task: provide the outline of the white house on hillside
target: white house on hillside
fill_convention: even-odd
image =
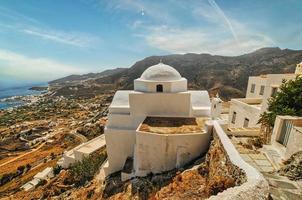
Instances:
[[[230,106],[228,127],[231,128],[254,127],[259,127],[258,121],[261,113],[267,110],[268,104],[268,99],[274,95],[278,90],[283,80],[289,80],[293,79],[298,75],[302,74],[302,63],[298,64],[297,65],[295,73],[291,74],[269,74],[257,76],[253,76],[249,77],[247,89],[246,94],[246,98],[232,99]]]
[[[134,81],[134,90],[121,91],[117,91],[109,108],[108,121],[105,130],[106,145],[108,157],[108,161],[104,166],[105,176],[123,169],[122,178],[126,179],[135,176],[144,176],[151,172],[158,173],[182,166],[206,151],[209,144],[209,134],[205,129],[204,122],[211,117],[211,105],[208,93],[207,91],[187,91],[187,80],[180,75],[178,71],[171,67],[162,63],[147,68],[140,77]]]

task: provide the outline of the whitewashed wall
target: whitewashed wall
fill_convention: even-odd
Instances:
[[[109,166],[104,167],[104,171],[106,176],[112,173],[117,171],[122,170],[122,169],[127,158],[127,157],[131,157],[133,156],[135,141],[135,130],[126,130],[110,129],[106,129],[105,132],[106,144],[106,148],[109,162]]]
[[[302,127],[293,127],[292,131],[291,131],[287,146],[285,154],[285,159],[289,159],[293,154],[297,152],[302,151]]]
[[[206,152],[209,146],[210,132],[201,133],[181,134],[160,134],[137,131],[136,136],[136,153],[135,162],[136,176],[146,176],[149,172],[158,173],[170,170],[175,168],[180,167],[197,157]]]
[[[182,92],[187,91],[187,81],[185,78],[181,78],[183,79],[172,81],[151,81],[139,79],[134,80],[134,90],[136,91],[152,93],[156,93],[156,86],[159,84],[163,85],[163,92],[171,93],[172,92]]]
[[[129,102],[131,109],[131,114],[135,115],[156,116],[175,116],[173,117],[182,116],[190,116],[191,104],[190,93],[160,93],[162,94],[156,93],[134,93],[129,95]]]
[[[245,118],[249,118],[249,122],[248,127],[260,127],[260,124],[257,124],[261,113],[261,108],[257,108],[249,105],[243,102],[240,102],[240,99],[232,99],[231,101],[229,113],[229,121],[228,126],[231,128],[235,128],[243,127]],[[236,118],[235,123],[232,123],[233,113],[236,112]]]

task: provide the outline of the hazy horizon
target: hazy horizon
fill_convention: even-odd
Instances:
[[[276,47],[293,49],[298,50],[301,45],[301,32],[298,26],[302,18],[301,8],[302,2],[297,0],[282,1],[278,0],[270,1],[271,3],[260,1],[224,1],[220,0],[182,1],[171,0],[167,1],[121,0],[106,1],[94,0],[62,1],[21,1],[13,0],[0,2],[0,88],[46,82],[72,74],[82,74],[92,72],[100,72],[106,69],[122,67],[129,67],[137,61],[151,55],[163,55],[179,53],[208,53],[218,55],[233,56],[251,52],[262,47]]]

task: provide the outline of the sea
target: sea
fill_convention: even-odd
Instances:
[[[4,101],[5,99],[16,96],[22,96],[33,95],[37,95],[42,93],[46,91],[41,91],[29,90],[30,87],[37,86],[37,85],[31,85],[33,86],[26,85],[28,86],[23,86],[8,88],[0,88],[0,109],[5,109],[9,108],[24,105],[22,104],[26,103],[21,100],[17,100],[13,99],[8,101]],[[44,85],[39,85],[40,86],[44,86],[48,84],[42,84]]]

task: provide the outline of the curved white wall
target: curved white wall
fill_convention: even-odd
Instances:
[[[174,81],[148,81],[140,79],[138,79],[134,80],[134,89],[135,91],[152,93],[156,93],[156,86],[160,84],[163,85],[163,92],[169,93],[174,92],[183,92],[187,91],[187,80],[184,78],[182,78],[182,79]]]
[[[135,176],[146,176],[149,172],[155,173],[159,173],[173,169],[177,167],[180,167],[197,157],[206,152],[209,146],[210,132],[201,133],[179,134],[160,134],[137,131],[136,134],[135,161]]]

